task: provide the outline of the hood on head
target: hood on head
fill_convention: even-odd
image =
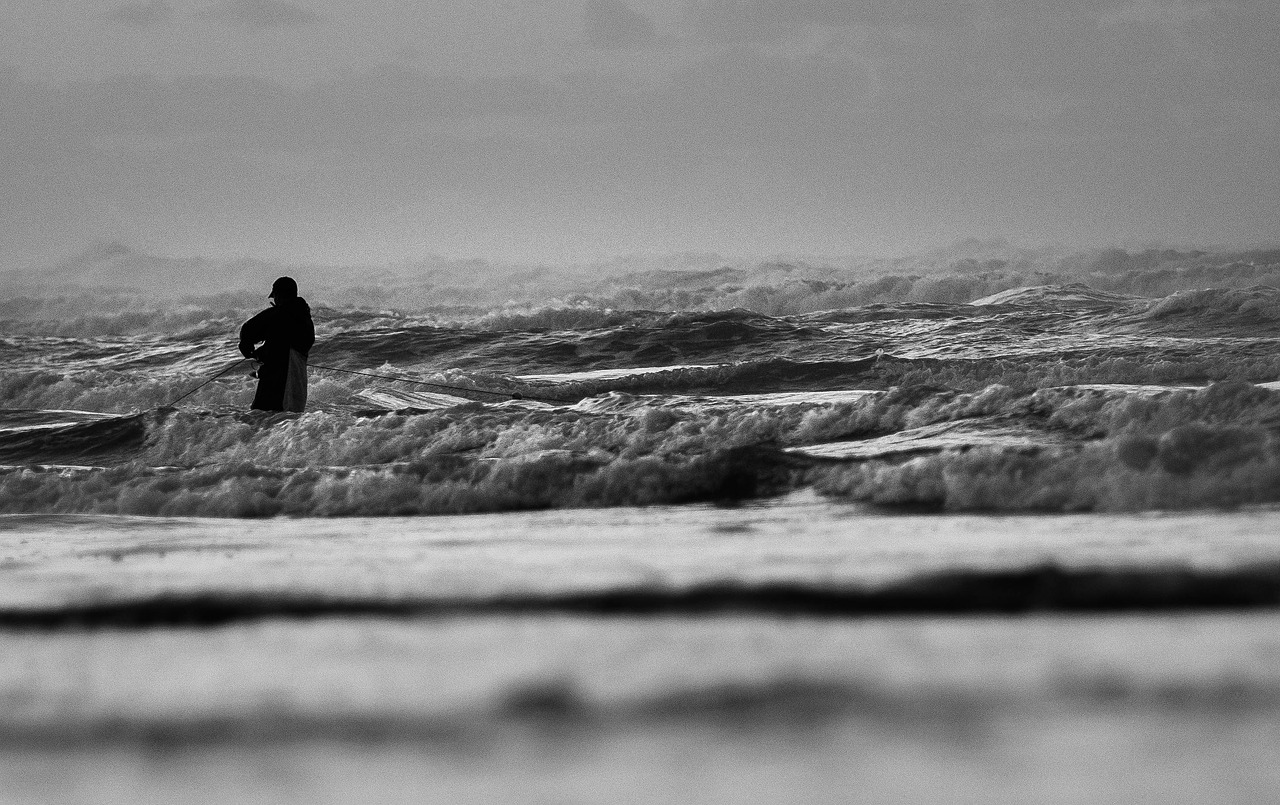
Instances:
[[[274,281],[268,298],[273,298],[280,302],[298,297],[298,287],[296,281],[292,278],[287,276],[283,276]]]

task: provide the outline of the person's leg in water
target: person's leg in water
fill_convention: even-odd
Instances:
[[[257,388],[251,409],[270,411],[282,411],[287,373],[287,365],[279,364],[274,362],[260,363],[257,370],[258,380]]]

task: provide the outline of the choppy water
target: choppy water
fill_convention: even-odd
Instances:
[[[1274,610],[1280,599],[1280,291],[1270,288],[1182,292],[1154,300],[1059,286],[1014,290],[968,304],[904,302],[774,317],[744,310],[668,313],[577,308],[453,317],[317,305],[309,410],[302,415],[250,412],[249,364],[234,365],[234,331],[249,312],[205,307],[38,322],[14,318],[0,328],[0,739],[4,789],[51,801],[206,800],[348,801],[367,791],[406,801],[426,787],[448,801],[616,801],[620,785],[651,801],[847,801],[854,786],[870,800],[1122,801],[1157,790],[1166,801],[1252,801],[1280,789],[1261,748],[1273,745],[1280,702]]]
[[[1271,288],[1190,292],[1155,301],[1052,286],[1011,292],[974,303],[881,305],[777,318],[741,310],[694,313],[552,311],[445,325],[407,315],[318,308],[318,343],[312,355],[312,409],[300,416],[248,413],[252,385],[247,361],[169,408],[168,404],[235,362],[231,339],[237,320],[187,312],[185,329],[163,333],[173,314],[129,321],[134,334],[116,336],[11,334],[1,342],[0,511],[234,516],[427,514],[757,498],[808,487],[837,498],[955,510],[1126,510],[1264,502],[1278,499],[1280,396],[1265,384],[1280,377],[1280,293]]]
[[[740,310],[680,313],[585,311],[567,326],[560,311],[445,326],[407,316],[319,308],[319,341],[312,357],[312,410],[301,416],[244,412],[252,387],[246,362],[169,408],[169,404],[233,363],[231,319],[199,320],[178,332],[76,338],[14,333],[0,343],[5,411],[0,412],[0,508],[10,512],[96,512],[230,516],[434,513],[663,503],[763,497],[810,486],[834,497],[945,508],[1098,511],[1265,502],[1277,499],[1277,394],[1265,384],[1280,375],[1275,289],[1181,293],[1154,301],[1068,287],[1004,293],[969,305],[879,305],[810,315],[773,317]]]

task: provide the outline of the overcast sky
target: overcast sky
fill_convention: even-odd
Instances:
[[[0,260],[11,265],[60,257],[107,238],[164,254],[379,263],[433,253],[524,260],[584,260],[631,252],[717,251],[726,255],[898,253],[939,246],[966,236],[1004,236],[1029,244],[1252,244],[1280,239],[1280,4],[1273,0],[1116,0],[528,0],[154,0],[5,0],[0,51]]]

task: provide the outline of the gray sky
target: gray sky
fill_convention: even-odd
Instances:
[[[901,253],[973,236],[1080,245],[1151,242],[1247,245],[1280,240],[1280,5],[1274,1],[1059,0],[467,0],[170,0],[164,1],[6,0],[0,52],[0,261],[17,265],[63,256],[104,238],[167,254],[377,263],[428,254],[540,260],[585,260],[634,251],[717,251],[727,255]]]

